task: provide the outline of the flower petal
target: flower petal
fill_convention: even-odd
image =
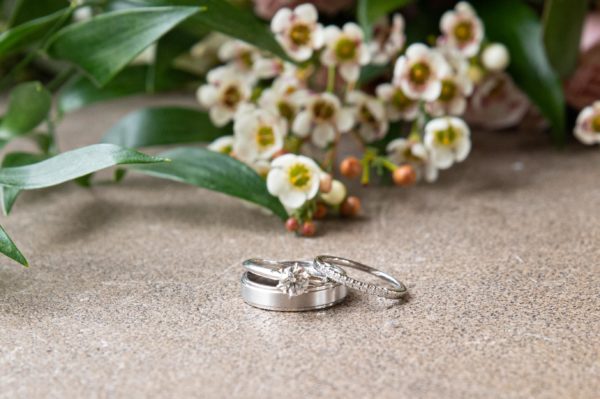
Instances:
[[[198,88],[197,94],[197,98],[200,104],[205,107],[210,107],[216,103],[218,98],[218,90],[214,86],[210,85],[203,85]]]
[[[305,137],[309,134],[312,120],[311,116],[309,112],[305,110],[299,113],[294,120],[292,127],[292,131],[301,137]]]
[[[294,14],[300,19],[304,22],[311,23],[316,22],[318,18],[318,14],[317,10],[313,4],[301,4],[294,9]]]
[[[351,129],[354,124],[354,116],[351,110],[346,108],[342,108],[339,112],[337,116],[336,124],[338,129],[342,132],[346,132]]]
[[[288,8],[281,8],[274,16],[271,22],[271,30],[275,33],[283,32],[289,25],[292,17],[292,10]]]
[[[278,196],[283,205],[288,208],[295,209],[299,208],[305,203],[306,199],[306,195],[304,192],[296,190],[291,190],[283,192]]]
[[[287,177],[284,171],[280,169],[271,169],[267,176],[267,183],[266,181],[268,191],[272,195],[277,196],[285,190],[287,183]]]
[[[348,82],[356,82],[358,79],[360,75],[360,68],[357,64],[351,63],[343,63],[340,67],[340,74],[345,81]]]
[[[313,131],[312,136],[312,141],[317,147],[321,148],[325,148],[328,144],[334,140],[335,136],[335,132],[332,126],[326,123],[322,123],[317,125]]]
[[[211,120],[216,126],[221,127],[225,125],[233,118],[234,114],[233,112],[226,108],[218,105],[215,105],[210,108],[209,113]]]
[[[457,162],[461,162],[465,160],[470,152],[471,148],[471,142],[469,138],[465,137],[457,143],[457,146],[455,152],[455,158]]]

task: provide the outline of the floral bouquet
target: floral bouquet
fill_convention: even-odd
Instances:
[[[516,126],[525,118],[547,132],[558,146],[565,144],[569,110],[580,110],[582,106],[567,107],[561,79],[572,86],[593,78],[576,74],[580,59],[579,48],[586,15],[594,9],[586,1],[533,3],[516,0],[468,2],[413,0],[310,1],[261,1],[232,4],[223,0],[110,0],[71,2],[49,0],[42,5],[27,0],[4,2],[4,31],[0,36],[0,86],[12,89],[0,125],[0,145],[21,137],[35,141],[40,151],[33,153],[7,152],[0,167],[0,200],[7,215],[21,191],[47,187],[73,180],[84,187],[93,184],[95,171],[115,166],[115,183],[131,172],[178,181],[225,193],[264,207],[282,219],[287,229],[305,237],[316,234],[316,220],[331,216],[353,217],[360,213],[361,201],[349,193],[343,179],[359,179],[363,185],[378,183],[409,187],[420,181],[434,183],[443,171],[469,158],[472,129],[504,129]],[[102,143],[65,152],[56,147],[55,132],[60,120],[78,108],[132,94],[177,90],[195,89],[199,107],[148,107],[128,115],[103,136]],[[583,108],[574,124],[574,135],[585,144],[600,143],[600,101]],[[23,264],[28,264],[8,235],[0,228],[0,252]],[[155,155],[144,154],[135,149],[178,144],[186,145]],[[351,145],[359,149],[349,156],[342,156]],[[593,61],[586,67],[595,72]]]

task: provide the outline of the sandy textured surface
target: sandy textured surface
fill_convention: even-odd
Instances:
[[[560,154],[534,133],[478,133],[474,152],[466,163],[442,174],[440,183],[408,190],[376,188],[362,192],[366,217],[354,222],[331,221],[322,226],[319,239],[299,239],[284,233],[278,220],[242,206],[236,200],[189,186],[133,175],[117,186],[99,186],[87,191],[72,184],[24,194],[3,224],[32,263],[29,270],[0,258],[0,398],[164,397],[249,398],[597,398],[600,387],[600,152],[573,146]],[[278,258],[308,257],[320,253],[331,253],[378,265],[400,277],[410,289],[410,301],[396,305],[351,294],[345,303],[330,310],[297,314],[260,311],[244,304],[239,294],[240,261],[251,256]],[[60,145],[64,149],[92,143],[125,113],[150,101],[137,99],[93,107],[69,116],[60,128]]]

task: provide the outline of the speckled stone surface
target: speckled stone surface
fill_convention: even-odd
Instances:
[[[442,174],[439,183],[410,189],[374,188],[360,192],[365,205],[365,217],[353,222],[331,221],[322,225],[319,239],[300,239],[285,233],[279,221],[226,197],[189,186],[132,175],[118,186],[98,186],[86,191],[72,184],[24,194],[3,224],[32,263],[27,269],[0,258],[0,398],[77,398],[190,397],[215,398],[597,398],[600,391],[600,183],[600,153],[574,146],[557,153],[539,133],[475,133],[475,149],[467,162]],[[408,303],[390,303],[352,294],[344,303],[330,310],[295,314],[263,311],[244,305],[239,294],[240,262],[247,257],[304,258],[321,253],[337,254],[382,267],[400,277],[411,290]],[[182,103],[179,98],[137,99],[95,106],[69,116],[60,127],[60,147],[66,149],[96,142],[103,132],[127,112],[148,103]]]

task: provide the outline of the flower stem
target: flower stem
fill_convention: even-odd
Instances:
[[[328,66],[327,85],[327,92],[333,93],[332,92],[334,91],[335,87],[335,77],[336,73],[335,66],[330,66],[329,68]]]
[[[382,166],[383,166],[391,172],[395,171],[398,167],[392,162],[387,159],[388,158],[383,157],[379,157],[379,161]]]

